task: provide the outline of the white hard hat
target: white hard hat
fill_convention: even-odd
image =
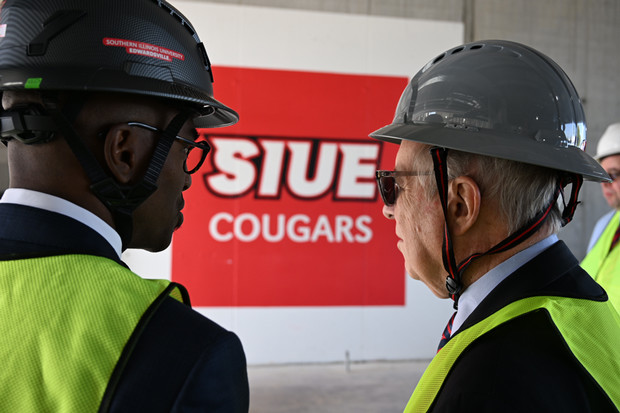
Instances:
[[[600,139],[597,146],[597,152],[595,157],[599,162],[602,158],[613,155],[620,154],[620,123],[616,123],[609,125]]]

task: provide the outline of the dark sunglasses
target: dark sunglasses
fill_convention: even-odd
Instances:
[[[211,148],[206,139],[193,141],[179,136],[175,136],[176,140],[180,141],[186,145],[186,155],[183,167],[185,172],[189,174],[195,173],[202,165]],[[127,122],[127,125],[139,127],[155,132],[162,133],[163,130],[145,123],[132,121],[133,122]],[[198,151],[191,151],[195,148],[200,150]]]
[[[396,176],[414,176],[431,175],[435,172],[431,171],[422,172],[420,171],[399,171],[377,170],[375,175],[380,194],[385,205],[389,207],[393,206],[396,202],[400,189],[395,179]]]

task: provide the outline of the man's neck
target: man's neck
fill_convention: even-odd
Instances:
[[[506,251],[498,253],[486,255],[473,261],[466,270],[462,277],[463,288],[466,288],[491,270],[520,252],[548,237],[551,233],[544,227],[519,244],[514,247]],[[487,251],[473,251],[469,254],[482,253]],[[501,242],[500,239],[497,243]]]

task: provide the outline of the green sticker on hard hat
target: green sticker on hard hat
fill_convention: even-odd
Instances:
[[[37,89],[39,88],[42,81],[42,78],[28,78],[24,85],[25,89]]]

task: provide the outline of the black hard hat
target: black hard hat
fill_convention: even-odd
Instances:
[[[215,127],[235,124],[238,119],[237,113],[213,98],[212,73],[206,50],[189,21],[179,11],[163,0],[4,0],[0,8],[0,90],[82,91],[117,92],[159,97],[190,105],[200,114],[194,121],[196,127]]]
[[[32,105],[12,108],[0,117],[3,142],[14,138],[25,144],[39,144],[54,138],[56,132],[61,132],[88,176],[91,190],[110,211],[125,248],[129,245],[133,235],[133,211],[156,191],[159,176],[176,135],[191,116],[196,127],[216,127],[234,124],[238,119],[237,113],[213,98],[211,67],[204,47],[189,21],[164,0],[5,0],[0,2],[0,91],[40,90],[43,107]],[[73,123],[87,98],[85,93],[72,94],[62,105],[56,92],[109,92],[131,94],[163,99],[178,105],[179,112],[162,132],[143,178],[129,185],[118,183],[103,167],[73,127]]]
[[[403,92],[392,123],[370,134],[373,138],[397,143],[404,139],[441,147],[526,163],[581,175],[586,179],[597,181],[609,181],[608,175],[594,159],[585,153],[586,137],[586,120],[580,98],[569,78],[559,66],[547,56],[525,45],[508,41],[488,40],[458,46],[440,55],[423,67],[415,76]]]

